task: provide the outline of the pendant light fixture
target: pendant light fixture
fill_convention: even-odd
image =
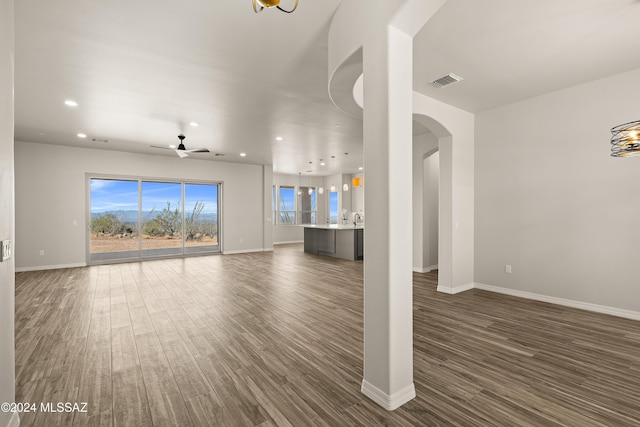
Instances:
[[[322,185],[318,188],[318,193],[321,194],[325,193],[324,192],[324,189]],[[320,159],[320,166],[324,166],[325,164],[323,159]]]
[[[283,8],[279,5],[281,0],[252,0],[252,4],[255,12],[257,13],[261,12],[264,8],[276,8],[281,11],[287,13],[292,13],[297,8],[298,4],[298,0],[295,0],[295,4],[291,10],[287,10]]]
[[[631,157],[640,156],[640,120],[619,125],[611,129],[612,136],[611,139],[611,157]]]
[[[332,160],[332,165],[331,170],[332,174],[334,172],[335,162],[335,156],[331,156]],[[334,184],[332,182],[330,189],[331,192],[336,192],[336,188]]]
[[[349,191],[349,187],[348,183],[344,183],[343,186],[343,190],[344,192],[348,192]],[[350,153],[345,152],[344,155],[346,156]]]
[[[301,172],[299,172],[298,187],[298,196],[301,196],[302,194],[300,186],[301,186]]]

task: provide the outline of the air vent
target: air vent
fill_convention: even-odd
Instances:
[[[452,73],[450,73],[446,75],[431,82],[433,85],[440,88],[460,81],[464,79],[463,78]]]
[[[110,142],[105,138],[92,138],[91,140],[94,142],[99,142],[106,143]]]
[[[217,157],[222,157],[226,155],[222,153],[221,153],[215,153],[214,156]]]

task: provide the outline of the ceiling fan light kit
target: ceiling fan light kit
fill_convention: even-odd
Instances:
[[[184,140],[186,137],[181,133],[178,137],[180,142],[177,148],[166,147],[156,146],[150,146],[153,148],[157,148],[170,150],[174,150],[180,158],[184,158],[189,157],[188,153],[207,153],[210,151],[206,148],[186,149],[184,144]]]
[[[252,0],[253,9],[255,13],[259,13],[266,8],[276,8],[281,11],[287,13],[291,13],[296,10],[298,4],[298,0],[296,0],[294,5],[291,10],[286,10],[280,6],[280,0]]]

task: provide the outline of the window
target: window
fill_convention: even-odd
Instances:
[[[218,214],[220,185],[213,183],[199,183],[147,181],[140,179],[87,178],[90,191],[88,219],[90,223],[90,231],[88,241],[88,258],[91,263],[148,257],[173,256],[206,252],[220,252]]]
[[[330,209],[329,213],[330,221],[331,224],[338,224],[338,193],[336,192],[331,192],[330,195]]]
[[[314,187],[300,187],[299,216],[300,220],[300,224],[316,224],[316,214],[317,210],[316,199],[316,191]]]
[[[295,187],[283,186],[279,186],[279,224],[292,224],[292,225],[296,223],[295,192]]]

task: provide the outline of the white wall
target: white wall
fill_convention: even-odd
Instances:
[[[273,225],[272,197],[273,175],[273,165],[263,165],[263,214],[264,218],[263,231],[263,247],[265,251],[273,250]]]
[[[13,94],[14,72],[14,12],[12,0],[0,0],[0,150],[2,154],[0,158],[0,240],[8,240],[15,241],[14,226],[15,213],[14,208],[14,98]],[[14,258],[0,263],[0,402],[14,402],[15,396],[14,316],[15,275]],[[0,412],[0,426],[7,426],[11,421],[17,422],[17,414]]]
[[[424,190],[423,207],[423,243],[424,247],[422,263],[424,269],[430,271],[437,268],[438,263],[439,201],[439,152],[437,151],[423,160],[423,186]]]
[[[351,208],[352,212],[364,212],[364,187],[362,183],[364,182],[364,176],[363,172],[358,174],[350,175],[350,180],[351,204]],[[352,187],[352,178],[361,178],[361,185],[358,187]]]
[[[224,253],[263,250],[264,227],[269,225],[264,222],[263,166],[159,156],[21,142],[16,142],[16,154],[16,265],[18,269],[48,268],[63,266],[85,265],[86,248],[85,203],[85,173],[107,174],[111,175],[156,178],[205,180],[222,182],[222,243]],[[40,250],[46,251],[44,256],[39,255]],[[73,225],[74,219],[79,225]]]
[[[610,158],[610,129],[615,125],[640,119],[640,69],[477,114],[476,118],[475,197],[475,282],[515,290],[640,312],[640,263],[638,259],[640,232],[637,222],[640,217],[640,158]],[[512,274],[505,274],[505,264],[512,264]]]

